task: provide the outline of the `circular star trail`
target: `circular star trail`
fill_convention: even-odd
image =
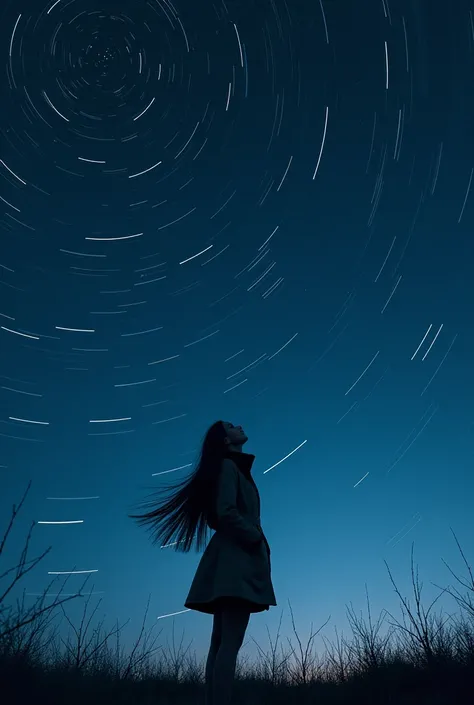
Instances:
[[[16,298],[5,317],[3,332],[15,337],[5,344],[27,349],[28,365],[45,366],[44,374],[71,387],[71,398],[106,370],[113,375],[113,388],[154,384],[156,371],[174,381],[180,362],[157,368],[153,366],[180,358],[185,350],[216,335],[227,335],[219,326],[246,307],[243,292],[250,302],[280,295],[285,279],[272,249],[282,227],[279,213],[257,228],[254,222],[273,192],[280,192],[292,161],[283,142],[285,113],[300,100],[299,71],[292,43],[282,30],[291,20],[275,10],[240,14],[234,21],[224,5],[219,10],[210,4],[192,12],[164,2],[105,4],[98,8],[88,2],[56,2],[34,12],[11,6],[4,16],[9,20],[8,56],[9,110],[2,130],[5,213],[2,222],[15,272],[5,267],[5,284]],[[278,157],[280,167],[268,167]],[[17,306],[22,314],[9,316]],[[254,229],[252,238],[243,230]]]

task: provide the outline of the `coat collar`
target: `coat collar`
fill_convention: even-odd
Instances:
[[[232,451],[228,451],[228,457],[232,459],[243,474],[250,477],[253,463],[255,459],[255,455],[242,452]]]

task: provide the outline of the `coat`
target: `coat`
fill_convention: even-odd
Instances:
[[[251,470],[255,455],[231,451],[223,461],[217,481],[215,511],[207,520],[209,527],[216,530],[203,554],[193,580],[184,607],[213,615],[222,598],[235,598],[239,601],[244,600],[250,612],[259,612],[277,605],[271,578],[270,548],[260,524],[260,499],[257,487],[251,475]]]

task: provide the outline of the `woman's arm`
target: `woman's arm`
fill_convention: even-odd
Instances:
[[[238,475],[239,471],[235,464],[229,459],[224,459],[220,471],[217,485],[216,504],[217,528],[221,531],[247,547],[254,546],[264,539],[261,530],[251,524],[241,515],[237,507]]]

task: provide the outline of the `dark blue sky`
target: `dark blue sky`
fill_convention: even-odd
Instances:
[[[24,588],[29,606],[55,573],[71,573],[66,592],[76,591],[88,573],[93,605],[109,627],[129,621],[122,640],[127,649],[138,633],[149,593],[152,597],[149,620],[179,612],[158,622],[164,639],[183,630],[200,658],[207,651],[211,617],[182,610],[200,555],[153,547],[146,531],[126,516],[152,491],[191,472],[205,429],[218,417],[243,425],[250,439],[245,449],[256,455],[253,474],[262,498],[262,523],[272,549],[273,580],[278,606],[251,619],[249,633],[266,649],[284,609],[282,635],[291,636],[288,599],[302,636],[332,615],[325,636],[346,630],[345,604],[364,610],[366,583],[374,613],[383,608],[400,614],[384,559],[405,595],[409,587],[411,541],[424,583],[426,604],[452,580],[441,558],[462,573],[451,526],[469,557],[474,549],[468,497],[473,493],[474,296],[473,292],[474,160],[472,140],[474,19],[468,3],[390,1],[342,2],[122,2],[3,2],[1,48],[0,464],[2,525],[32,479],[32,488],[3,557],[4,571],[18,560],[31,520],[36,521],[29,557],[53,548],[10,596],[12,605]],[[72,621],[79,621],[84,602],[78,599],[66,606]],[[449,598],[439,604],[455,610]]]

